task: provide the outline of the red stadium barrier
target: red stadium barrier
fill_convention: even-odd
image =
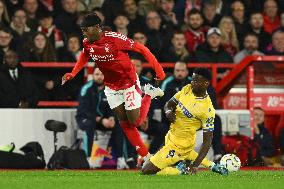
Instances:
[[[212,84],[216,89],[217,94],[220,96],[225,96],[231,88],[241,73],[242,73],[251,65],[255,62],[284,62],[284,56],[247,56],[243,61],[238,64],[218,63],[189,63],[188,68],[202,67],[206,67],[212,69]],[[34,62],[23,62],[20,64],[24,67],[33,68],[53,68],[51,69],[60,68],[72,69],[75,63],[65,62],[60,63],[58,62],[40,62],[42,63]],[[247,81],[252,81],[247,83],[247,91],[252,91],[251,93],[248,93],[247,98],[247,108],[251,108],[253,103],[249,100],[253,98],[253,92],[252,90],[253,86],[253,82],[254,76],[253,71],[249,74],[247,74]],[[63,107],[61,106],[67,107],[71,107],[76,106],[76,102],[55,102],[41,101],[37,106],[47,106],[49,107],[54,106]],[[231,72],[227,75],[219,82],[217,80],[217,70],[221,68],[226,68],[231,69]],[[174,63],[161,63],[164,68],[174,68]],[[284,64],[276,64],[274,68],[279,68],[284,69]],[[143,68],[151,68],[150,64],[144,63],[146,64],[142,64]]]

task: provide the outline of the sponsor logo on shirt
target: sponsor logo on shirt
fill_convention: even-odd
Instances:
[[[125,41],[127,40],[127,37],[124,35],[120,33],[112,32],[107,32],[106,31],[105,36],[109,36],[121,39]]]
[[[90,56],[94,61],[98,61],[105,62],[114,60],[114,55],[113,54],[103,55],[90,54]]]
[[[186,110],[188,109],[179,101],[178,100],[178,105],[181,109],[184,115],[189,118],[192,118],[194,116],[188,111],[190,110]]]

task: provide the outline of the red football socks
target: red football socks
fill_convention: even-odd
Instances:
[[[140,136],[139,132],[137,128],[132,126],[128,121],[121,121],[119,122],[121,127],[128,139],[131,144],[131,145],[135,147],[138,154],[143,157],[147,155],[148,154],[148,150],[144,143],[143,142]]]
[[[146,94],[143,98],[141,102],[140,113],[140,115],[138,119],[135,124],[136,127],[139,127],[146,118],[149,111],[149,110],[151,103],[151,96]]]

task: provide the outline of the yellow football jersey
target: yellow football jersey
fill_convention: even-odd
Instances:
[[[215,110],[213,106],[210,98],[208,94],[204,97],[200,98],[195,96],[194,95],[190,84],[182,88],[182,90],[177,93],[174,97],[178,104],[176,110],[176,119],[175,123],[172,123],[170,127],[167,138],[171,144],[171,146],[174,145],[179,149],[187,151],[193,148],[195,144],[196,132],[197,130],[201,129],[209,131],[214,131],[214,126]]]

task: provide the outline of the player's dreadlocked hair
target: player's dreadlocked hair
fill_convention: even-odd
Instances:
[[[212,76],[211,71],[206,68],[198,67],[200,68],[195,68],[193,72],[194,73],[202,76],[210,82],[212,78]]]
[[[92,13],[85,15],[80,25],[80,27],[90,27],[98,25],[101,25],[101,21],[102,22],[100,18],[98,17],[96,13]]]

